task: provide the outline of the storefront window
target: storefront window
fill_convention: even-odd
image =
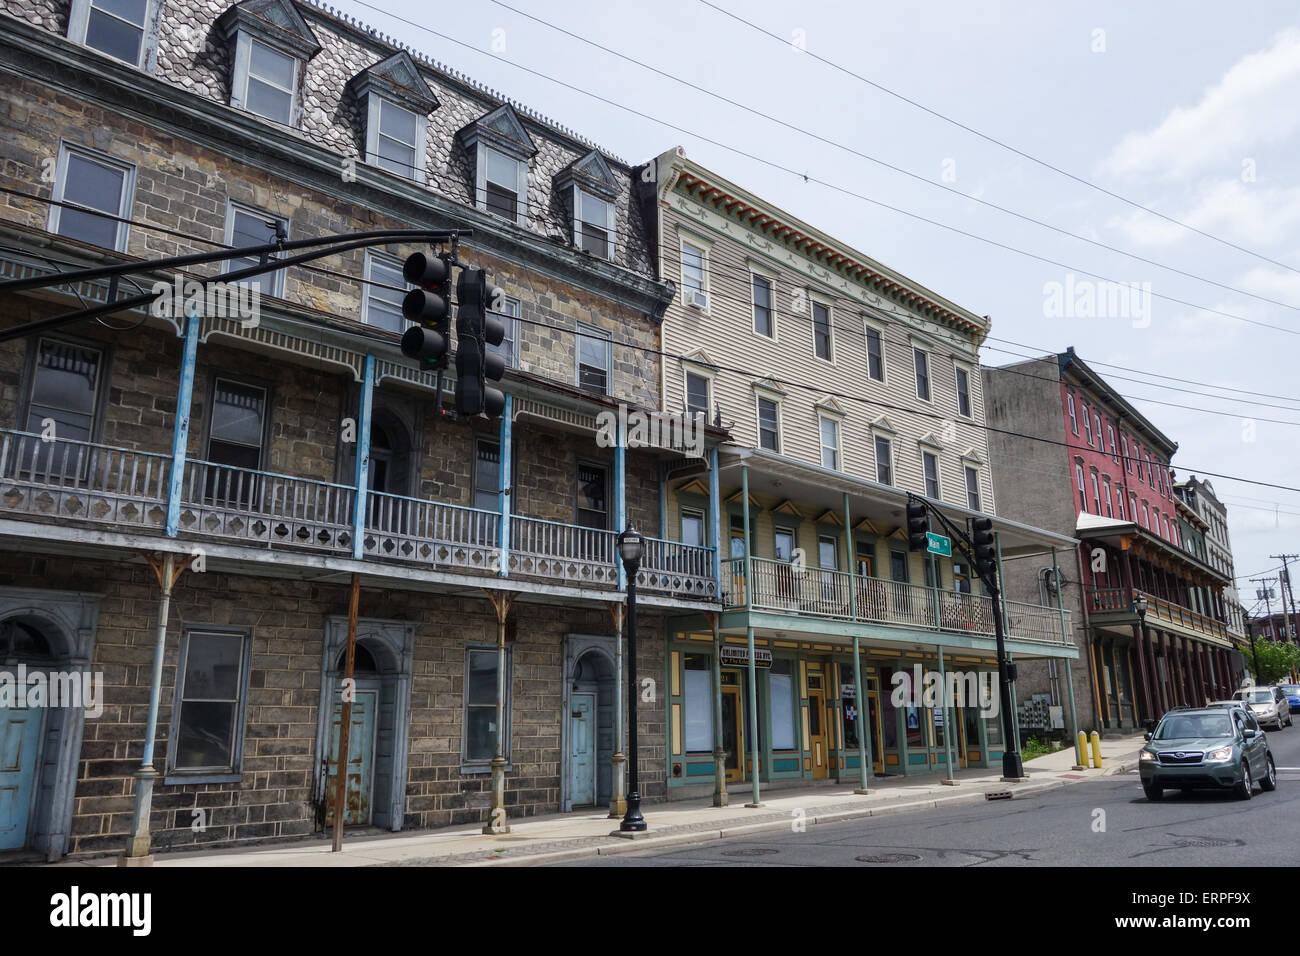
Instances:
[[[713,723],[711,658],[707,655],[686,654],[684,666],[684,693],[686,749],[688,753],[711,753],[713,749]]]
[[[980,711],[977,706],[967,705],[962,711],[964,722],[966,743],[967,749],[976,750],[980,748],[980,733],[979,729]]]
[[[985,717],[985,724],[988,746],[992,749],[1000,749],[1003,745],[1003,738],[1001,724],[1001,714]]]
[[[772,720],[772,750],[796,750],[796,742],[794,715],[793,667],[790,659],[775,659],[772,664],[769,680]]]
[[[893,704],[892,684],[892,670],[885,667],[882,671],[881,684],[881,694],[883,717],[883,733],[884,747],[889,750],[898,748],[896,709]]]

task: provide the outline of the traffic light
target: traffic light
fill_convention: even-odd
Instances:
[[[450,346],[451,288],[451,256],[446,253],[435,256],[416,253],[407,258],[403,266],[403,276],[409,282],[420,287],[409,291],[402,301],[402,311],[405,318],[418,324],[407,329],[401,340],[401,350],[407,357],[420,360],[422,367],[431,370],[441,370],[447,366],[447,353]]]
[[[925,505],[919,501],[912,500],[907,504],[908,542],[909,551],[919,551],[923,552],[928,550],[929,516]]]
[[[506,329],[501,321],[488,313],[489,309],[499,311],[503,291],[488,284],[483,270],[463,268],[457,281],[457,298],[458,302],[455,405],[458,416],[484,414],[493,417],[501,415],[506,404],[503,392],[486,384],[487,380],[500,381],[505,371],[505,361],[497,354],[487,352],[487,345],[501,345]]]
[[[987,517],[979,517],[972,520],[972,537],[975,551],[974,555],[976,573],[983,578],[987,578],[996,571],[996,558],[992,520]]]

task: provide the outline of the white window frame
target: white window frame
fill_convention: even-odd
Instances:
[[[596,326],[578,322],[576,326],[576,331],[587,336],[593,336],[605,339],[606,343],[605,355],[606,387],[601,394],[612,395],[613,377],[612,344],[612,335],[609,331]],[[579,389],[587,391],[594,391],[583,386],[581,380],[581,352],[580,347],[581,339],[575,343],[575,384]]]
[[[913,342],[912,348],[913,352],[914,387],[917,400],[933,404],[934,385],[932,365],[930,352]],[[918,356],[925,356],[925,369],[926,395],[922,396],[920,391],[921,381],[921,374],[918,361]]]
[[[841,421],[834,416],[818,412],[819,462],[822,467],[837,471],[843,471],[843,455],[842,450],[843,444],[841,430]],[[829,446],[824,444],[823,423],[830,423],[834,429],[835,443],[833,447],[835,458],[835,465],[825,465],[826,451]]]
[[[777,454],[782,454],[783,443],[782,438],[782,403],[780,399],[772,395],[755,392],[756,431],[757,447],[763,450],[772,451]],[[765,449],[762,443],[762,436],[763,426],[761,412],[761,401],[766,401],[774,405],[776,413],[776,449]]]
[[[1112,490],[1111,480],[1107,474],[1102,477],[1102,482],[1104,493],[1104,500],[1107,517],[1114,517],[1113,509]]]
[[[713,406],[713,377],[699,369],[686,366],[683,370],[683,407],[688,414],[692,415],[696,412],[688,405],[690,396],[689,382],[690,376],[704,381],[706,390],[706,403],[704,411],[705,423],[710,420],[710,411]]]
[[[1083,512],[1087,513],[1087,508],[1085,480],[1083,465],[1076,461],[1075,466],[1077,490],[1079,495],[1080,504]]]
[[[289,224],[288,220],[252,206],[228,199],[224,235],[224,242],[228,247],[233,245],[235,217],[237,211],[270,223],[284,222],[287,236]],[[286,283],[286,268],[281,268],[270,273],[262,273],[263,283],[263,294],[275,297],[283,297]],[[222,262],[222,272],[230,271],[236,266],[233,258]],[[266,281],[269,277],[271,281],[269,286]]]
[[[1116,495],[1116,503],[1118,506],[1118,516],[1121,521],[1128,521],[1126,505],[1125,501],[1126,491],[1122,485],[1115,485]]]
[[[367,248],[364,263],[364,277],[368,283],[377,281],[373,274],[373,267],[376,262],[388,267],[395,269],[400,277],[403,269],[403,262],[395,257]],[[363,291],[360,315],[360,319],[363,324],[372,325],[369,314],[371,297],[373,293],[373,287],[367,284]],[[411,323],[402,315],[402,326],[396,331],[400,336]],[[413,288],[403,277],[402,282],[406,284],[408,290]],[[382,326],[373,326],[378,328]]]
[[[775,276],[767,272],[756,269],[751,265],[750,270],[751,328],[755,335],[773,342],[779,341],[778,334],[778,324],[776,303],[777,289],[777,281]],[[757,305],[754,287],[756,279],[760,279],[767,283],[769,299],[768,310],[771,327],[771,335],[757,330]]]
[[[966,482],[967,496],[967,504],[970,510],[978,512],[981,510],[981,499],[979,479],[979,469],[970,465],[964,465],[964,470]],[[974,490],[971,489],[972,477],[974,481]],[[975,500],[973,504],[971,502],[971,497],[973,493]]]
[[[825,298],[809,295],[809,307],[810,329],[813,347],[813,358],[831,365],[835,365],[837,351],[834,332],[834,315],[833,304]],[[827,316],[826,325],[828,348],[828,356],[824,357],[817,355],[817,328],[816,309],[819,305],[824,308]]]
[[[1123,465],[1127,473],[1132,474],[1134,470],[1133,462],[1130,453],[1130,449],[1127,437],[1122,432],[1120,434],[1122,451]]]
[[[873,432],[873,456],[876,466],[876,479],[877,483],[894,487],[896,476],[892,453],[893,449],[893,438],[889,435]],[[883,440],[885,444],[888,457],[887,465],[889,481],[882,481],[880,477],[880,462],[879,458],[880,444]]]
[[[586,221],[581,218],[581,202],[584,195],[605,204],[607,224],[603,227],[596,223],[590,223],[606,230],[607,255],[594,257],[608,261],[614,261],[617,242],[617,218],[615,204],[611,199],[590,190],[583,190],[576,182],[573,186],[573,210],[572,237],[575,248],[582,249],[581,234],[582,225]]]
[[[464,647],[464,692],[462,696],[462,719],[460,739],[460,771],[464,774],[489,772],[492,758],[470,758],[467,753],[468,735],[468,715],[471,704],[469,698],[471,655],[477,653],[491,654],[499,667],[500,659],[496,645],[476,642],[467,642]],[[507,644],[505,658],[505,704],[504,751],[502,755],[507,762],[507,770],[510,770],[513,728],[512,714],[514,698],[513,689],[513,648]],[[474,704],[475,708],[487,706],[483,704]]]
[[[1096,446],[1099,450],[1104,450],[1104,437],[1102,431],[1100,414],[1096,410],[1095,405],[1093,414],[1095,426]]]
[[[495,216],[489,209],[487,191],[488,182],[487,173],[489,153],[494,153],[514,164],[516,179],[514,194],[516,202],[516,225],[527,226],[527,180],[529,165],[528,161],[481,141],[477,145],[476,180],[476,208]],[[494,184],[505,188],[507,184],[494,182]]]
[[[505,332],[501,345],[497,346],[487,345],[487,350],[495,354],[501,354],[508,368],[515,369],[519,368],[520,356],[519,321],[522,316],[522,302],[518,298],[507,296],[503,298],[503,311],[494,315],[502,322]],[[511,343],[510,353],[504,355],[501,351],[507,341]]]
[[[91,149],[61,142],[56,163],[55,178],[52,199],[58,202],[63,202],[68,175],[68,168],[71,155],[75,153],[83,159],[100,165],[113,167],[124,173],[122,190],[116,215],[122,219],[130,219],[133,205],[136,171],[136,166]],[[114,251],[126,252],[131,228],[129,222],[118,222],[115,236]],[[62,206],[51,203],[47,227],[50,233],[57,235],[61,218]],[[96,213],[101,211],[78,206],[89,213]]]
[[[1102,516],[1102,509],[1100,497],[1100,486],[1098,473],[1095,469],[1090,471],[1090,480],[1094,506],[1098,517]]]
[[[1115,432],[1113,422],[1107,421],[1107,433],[1110,451],[1112,459],[1115,463],[1119,462],[1118,452],[1115,437]]]
[[[251,110],[247,105],[252,46],[255,43],[269,50],[292,59],[294,63],[294,72],[290,92],[290,114],[286,126],[296,129],[301,126],[301,82],[303,62],[299,56],[256,38],[241,29],[237,34],[230,106],[275,123],[281,122],[276,118],[264,116]]]
[[[1075,403],[1075,398],[1073,393],[1067,393],[1068,412],[1070,421],[1072,434],[1077,437],[1079,434],[1076,408]]]
[[[974,419],[974,406],[972,386],[972,377],[970,369],[961,362],[954,361],[954,384],[956,391],[956,407],[958,416],[967,419]],[[966,402],[968,407],[966,412],[961,412],[961,404],[962,392],[960,381],[962,374],[966,379]]]
[[[864,351],[866,359],[866,369],[868,381],[875,381],[887,386],[889,381],[889,377],[885,331],[885,326],[864,317]],[[870,358],[871,360],[869,337],[872,332],[878,336],[880,344],[881,375],[878,379],[871,375]]]
[[[923,494],[935,500],[941,500],[942,494],[942,483],[940,461],[940,454],[936,449],[920,446],[920,458]],[[931,494],[928,485],[928,477],[926,473],[926,462],[927,456],[934,459],[934,473],[935,493]]]
[[[427,128],[428,116],[371,91],[367,96],[366,147],[366,162],[385,171],[422,184],[427,182]],[[379,142],[381,134],[381,111],[385,105],[412,114],[415,119],[415,143],[411,144],[415,155],[414,167],[403,172],[396,172],[381,165],[379,153]]]
[[[1087,404],[1083,402],[1082,407],[1082,413],[1084,421],[1084,426],[1086,442],[1089,447],[1093,447],[1091,416],[1089,408]]]
[[[119,59],[111,54],[89,45],[88,38],[89,21],[93,0],[72,0],[69,16],[68,39],[73,42],[120,62],[124,62],[150,73],[155,72],[158,43],[158,28],[160,0],[146,0],[140,52],[135,63]],[[101,12],[118,19],[124,19],[102,8]]]
[[[709,261],[710,247],[693,236],[679,236],[679,277],[681,281],[682,301],[685,307],[698,309],[707,314],[710,310],[711,300],[709,274]],[[686,246],[699,251],[700,255],[701,287],[698,291],[688,285],[685,274]],[[702,303],[693,297],[698,294],[703,296]]]

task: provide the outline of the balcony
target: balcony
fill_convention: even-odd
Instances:
[[[172,468],[171,456],[66,439],[44,441],[37,435],[0,428],[0,514],[61,524],[76,522],[165,535]],[[187,538],[209,538],[274,550],[322,553],[351,558],[353,553],[356,492],[352,486],[187,459],[181,485],[178,531]],[[438,570],[496,576],[502,564],[501,513],[376,492],[367,493],[362,553],[367,559],[422,565]],[[507,567],[509,574],[574,586],[615,589],[618,582],[614,533],[512,514]],[[651,592],[690,599],[717,600],[717,588],[712,571],[712,549],[647,537],[637,585]]]
[[[745,558],[733,558],[723,562],[723,602],[726,607],[882,625],[993,638],[995,634],[992,602],[989,597],[848,574],[842,571],[810,567],[801,572],[790,562],[751,557],[752,580],[746,581]],[[1004,600],[1007,639],[1060,647],[1070,647],[1068,613],[1063,634],[1060,609]]]
[[[1137,616],[1132,606],[1138,594],[1145,596],[1148,603],[1146,618],[1148,626],[1155,627],[1168,626],[1180,632],[1211,637],[1225,643],[1229,642],[1227,624],[1198,613],[1184,606],[1166,600],[1139,589],[1117,588],[1092,588],[1087,590],[1088,612],[1093,617],[1109,618],[1122,618],[1131,623],[1137,623]]]

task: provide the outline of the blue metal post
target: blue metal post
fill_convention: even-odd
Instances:
[[[626,433],[623,421],[619,421],[617,428],[615,454],[615,527],[620,532],[626,529],[625,460]],[[615,563],[617,571],[617,585],[620,590],[626,588],[626,573],[622,562],[615,554]]]
[[[356,427],[356,458],[353,527],[353,559],[361,559],[364,555],[365,521],[367,513],[370,437],[373,402],[374,370],[375,364],[373,355],[368,354],[365,358],[360,396],[358,420]]]
[[[709,450],[709,476],[710,520],[713,528],[712,540],[713,544],[712,571],[720,596],[722,592],[721,567],[721,554],[722,528],[720,508],[720,480],[718,470],[718,450],[716,446]]]
[[[200,319],[196,306],[188,317],[177,398],[173,438],[171,470],[166,527],[167,536],[177,536],[179,525],[179,515],[184,485],[185,467],[196,365]]]
[[[499,549],[500,564],[497,571],[499,576],[508,577],[509,570],[511,511],[512,441],[513,396],[507,393],[500,428],[499,481],[500,492],[499,501],[500,512]]]

